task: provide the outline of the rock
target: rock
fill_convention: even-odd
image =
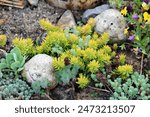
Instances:
[[[56,80],[54,76],[53,70],[54,70],[52,66],[52,57],[49,56],[45,54],[39,54],[37,55],[32,58],[26,63],[25,64],[24,69],[22,73],[22,76],[26,78],[28,82],[32,84],[33,82],[42,80],[46,80],[50,81],[50,85],[51,84],[49,88],[51,89],[55,87],[57,84]]]
[[[126,24],[125,19],[118,10],[113,9],[109,9],[103,12],[95,18],[96,22],[95,31],[99,34],[101,34],[105,32],[108,32],[110,36],[112,42],[114,42],[121,41],[126,39],[126,36],[124,35],[124,31]]]
[[[0,50],[0,59],[6,56],[6,54],[7,54],[5,50],[1,49]]]
[[[84,12],[82,18],[82,20],[85,24],[87,22],[90,17],[94,17],[93,18],[100,14],[104,11],[109,9],[111,7],[107,4],[105,4],[100,6],[93,8],[95,9],[89,9]]]
[[[101,3],[102,3],[103,0],[47,0],[48,3],[53,6],[65,9],[78,10],[82,10],[86,9],[91,8]]]
[[[71,28],[76,27],[76,23],[73,15],[71,11],[69,10],[65,11],[65,12],[61,17],[57,24],[59,27],[64,29],[67,28]]]
[[[31,4],[29,5],[38,6],[38,4],[39,0],[29,0],[27,1]]]

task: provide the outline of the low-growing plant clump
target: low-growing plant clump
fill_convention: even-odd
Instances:
[[[122,8],[120,12],[126,19],[128,24],[124,32],[128,38],[128,41],[124,43],[120,46],[119,44],[109,44],[110,37],[108,33],[104,32],[103,34],[99,35],[94,31],[95,21],[93,18],[90,18],[86,25],[80,25],[74,28],[68,28],[64,30],[54,25],[47,20],[43,19],[39,21],[40,26],[47,32],[47,36],[45,38],[40,44],[36,43],[30,38],[25,39],[21,38],[16,38],[12,41],[13,49],[6,54],[5,58],[2,58],[0,64],[0,99],[30,99],[33,94],[44,94],[50,84],[46,81],[41,80],[28,85],[25,80],[21,75],[21,71],[23,70],[26,59],[28,56],[28,59],[37,54],[46,54],[52,56],[53,60],[52,64],[54,68],[55,76],[60,86],[72,86],[77,89],[81,91],[85,88],[92,88],[101,91],[108,92],[112,94],[110,99],[121,100],[134,100],[138,99],[142,100],[146,100],[150,99],[150,86],[148,76],[146,77],[147,72],[144,72],[142,66],[144,57],[149,59],[150,55],[150,45],[149,47],[150,39],[149,31],[150,27],[150,18],[149,9],[150,3],[145,1],[134,0],[133,5],[126,3],[126,4],[121,0],[114,0],[116,1],[109,0],[109,3],[117,8]],[[125,48],[128,44],[134,50],[135,54],[142,54],[141,65],[141,69],[140,73],[135,72],[133,65],[130,65],[126,60],[127,57],[125,53],[120,50],[126,49]],[[0,35],[0,47],[5,47],[6,43],[6,35]]]

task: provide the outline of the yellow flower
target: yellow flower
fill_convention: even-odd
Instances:
[[[106,45],[108,43],[109,39],[110,38],[109,33],[105,32],[101,35],[100,39],[97,39],[97,43],[102,46],[102,45]]]
[[[150,22],[150,14],[147,13],[149,12],[144,12],[143,17],[144,15],[144,20]]]
[[[121,14],[124,16],[128,15],[127,14],[127,7],[123,7],[125,8],[121,10]]]
[[[144,1],[142,4],[143,9],[147,11],[149,10],[149,8],[148,3],[147,5]]]
[[[88,78],[82,74],[79,74],[79,78],[76,79],[79,81],[76,82],[82,90],[84,88],[87,87],[90,82]]]
[[[128,27],[124,29],[124,33],[125,35],[129,33],[128,32],[129,27]]]
[[[87,65],[88,69],[88,71],[92,73],[96,73],[98,70],[100,65],[99,65],[98,61],[94,60],[92,61]]]

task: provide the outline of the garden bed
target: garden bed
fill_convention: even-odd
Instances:
[[[95,21],[92,17],[86,24],[81,23],[77,28],[63,30],[56,26],[55,25],[63,14],[65,9],[55,8],[46,4],[43,0],[39,2],[38,7],[27,6],[23,9],[19,9],[10,7],[4,7],[0,6],[0,31],[0,49],[4,50],[0,52],[0,57],[1,61],[0,66],[1,71],[0,76],[0,99],[20,99],[43,100],[98,100],[121,99],[131,99],[135,100],[140,99],[150,99],[150,50],[149,43],[150,45],[149,24],[150,14],[148,14],[149,19],[140,14],[149,13],[149,5],[146,1],[137,3],[141,7],[141,11],[138,10],[133,12],[133,16],[137,12],[140,16],[132,18],[132,11],[130,15],[125,6],[127,3],[122,5],[122,8],[119,3],[117,6],[112,3],[127,19],[127,24],[133,24],[128,26],[126,32],[129,38],[123,42],[109,43],[110,38],[109,34],[105,32],[99,35],[94,31]],[[22,71],[25,63],[38,54],[46,54],[53,58],[52,64],[54,73],[56,77],[57,86],[49,88],[51,84],[46,81],[31,83],[23,75]],[[81,21],[82,17],[83,11],[73,11],[76,21]],[[136,28],[137,18],[138,20],[142,17],[143,19],[140,23],[140,27]],[[128,12],[130,16],[128,19],[125,12]],[[146,41],[139,41],[140,36]],[[134,35],[134,40],[129,37]],[[142,7],[143,3],[148,6]],[[138,36],[139,31],[143,31]],[[3,44],[1,40],[5,40]],[[8,53],[7,55],[4,51]],[[6,40],[7,35],[7,42]]]

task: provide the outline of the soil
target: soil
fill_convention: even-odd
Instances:
[[[25,38],[29,37],[36,41],[37,40],[42,37],[45,32],[45,31],[40,28],[39,24],[39,20],[43,18],[47,19],[54,24],[56,24],[59,19],[65,11],[64,9],[57,8],[50,6],[42,0],[38,3],[38,7],[27,6],[23,9],[11,8],[13,7],[0,6],[0,25],[0,34],[6,34],[8,38],[8,42],[7,44],[10,49],[11,41],[16,37],[20,37]],[[42,96],[36,95],[32,96],[32,100],[37,99],[35,100],[40,99],[69,100],[92,100],[90,99],[98,100],[102,100],[109,99],[111,93],[109,92],[97,90],[96,88],[90,87],[87,88],[83,90],[78,90],[77,92],[75,86],[62,86],[58,85],[56,88],[51,91],[47,93],[49,95]],[[132,64],[136,70],[136,71],[140,72],[140,64],[141,60],[137,58],[136,57],[134,53],[130,51],[126,51],[127,59],[127,63]],[[82,13],[81,11],[72,11],[75,17],[76,21],[78,21],[81,19]],[[146,59],[144,61],[144,66],[148,67],[150,63],[150,61]]]
[[[42,0],[40,1],[39,2],[38,7],[34,7],[27,5],[24,9],[20,9],[11,7],[0,6],[0,21],[2,25],[0,25],[0,34],[6,34],[8,38],[8,42],[10,42],[16,37],[21,37],[25,38],[29,37],[33,39],[34,40],[38,39],[44,32],[40,27],[39,24],[39,20],[43,18],[44,18],[48,19],[51,23],[56,24],[59,19],[65,11],[64,9],[56,8],[49,5],[43,0]],[[76,20],[79,20],[81,17],[81,12],[73,11],[74,15]]]

